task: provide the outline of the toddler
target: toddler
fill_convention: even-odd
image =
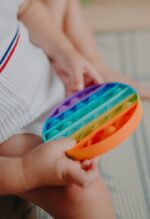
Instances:
[[[111,72],[105,65],[98,53],[92,36],[89,31],[82,17],[82,13],[77,0],[10,0],[0,0],[0,38],[1,42],[0,55],[0,174],[0,195],[13,194],[37,204],[51,214],[57,219],[99,219],[114,218],[114,215],[109,195],[101,178],[100,177],[94,161],[85,161],[81,163],[68,159],[63,153],[76,143],[71,139],[63,139],[43,144],[40,136],[44,119],[47,117],[51,109],[64,98],[66,94],[69,95],[93,83],[100,83],[104,81],[124,81],[128,80]],[[142,96],[146,98],[150,98],[149,90],[140,90]]]

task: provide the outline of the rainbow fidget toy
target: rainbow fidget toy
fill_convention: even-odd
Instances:
[[[83,90],[73,95],[68,98],[53,111],[49,117],[45,122],[43,129],[43,138],[44,142],[50,141],[64,137],[71,137],[75,139],[77,143],[72,149],[66,152],[66,155],[71,158],[77,160],[81,160],[90,159],[105,153],[115,147],[122,142],[135,130],[139,123],[141,119],[142,115],[142,109],[140,99],[138,95],[134,89],[126,84],[118,83],[108,83],[106,84],[98,85],[94,85]]]

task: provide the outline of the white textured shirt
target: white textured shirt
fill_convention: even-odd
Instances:
[[[44,52],[39,48],[31,43],[28,35],[28,31],[22,23],[18,21],[17,16],[20,0],[0,0],[0,143],[2,143],[25,127],[28,127],[30,133],[30,124],[35,122],[34,121],[44,115],[47,116],[51,109],[60,101],[64,98],[64,88],[63,84],[56,74],[52,73],[49,61]]]

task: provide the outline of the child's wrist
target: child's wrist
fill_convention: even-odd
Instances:
[[[14,181],[12,178],[11,184],[11,188],[10,188],[8,189],[8,194],[17,194],[22,193],[30,189],[30,186],[28,180],[25,175],[23,158],[22,157],[18,157],[13,160],[12,166],[15,171],[15,174],[17,174]],[[8,177],[11,177],[11,174],[9,174],[10,176]],[[10,189],[10,192],[9,190]]]
[[[21,164],[22,166],[23,180],[24,185],[23,186],[24,192],[38,187],[38,181],[36,179],[34,172],[33,164],[29,158],[28,160],[28,156],[24,156],[23,158],[22,156]]]
[[[58,47],[57,47],[53,53],[53,55],[51,57],[54,62],[59,62],[60,58],[63,56],[70,56],[75,53],[75,47],[74,49],[73,45],[69,42],[62,43],[64,42],[60,43]]]

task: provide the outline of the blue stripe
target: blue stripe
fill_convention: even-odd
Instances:
[[[5,53],[0,61],[0,65],[1,65],[7,56],[13,45],[17,37],[19,31],[19,27],[18,27],[15,35],[13,39],[10,44]]]

